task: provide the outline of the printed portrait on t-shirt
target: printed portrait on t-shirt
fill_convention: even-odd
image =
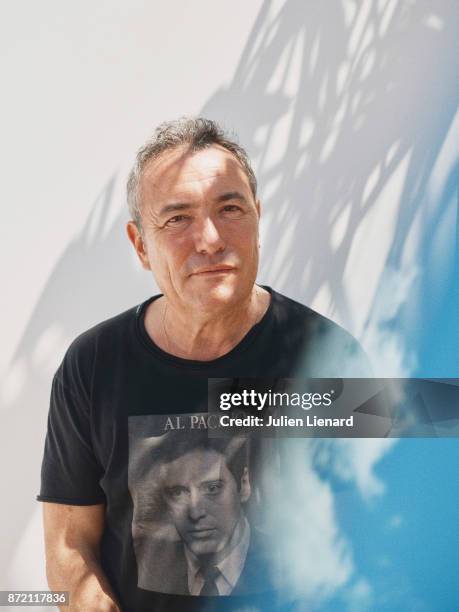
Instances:
[[[260,497],[257,483],[258,479],[253,447],[248,439],[243,437],[223,438],[208,436],[207,415],[182,415],[165,416],[155,415],[129,417],[129,488],[133,503],[132,534],[138,569],[138,586],[143,589],[173,594],[218,596],[231,595],[242,595],[269,590],[270,560],[268,537],[258,527],[255,515]]]

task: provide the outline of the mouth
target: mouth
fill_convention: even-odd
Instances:
[[[213,536],[217,529],[213,528],[208,528],[210,529],[206,529],[192,530],[188,531],[188,534],[191,538],[196,539],[205,539],[210,537]]]
[[[192,275],[199,276],[213,275],[230,273],[235,271],[235,268],[231,266],[226,266],[222,265],[218,266],[206,268],[193,273]]]

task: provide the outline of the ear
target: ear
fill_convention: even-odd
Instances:
[[[144,241],[140,232],[135,222],[131,220],[128,222],[126,227],[128,236],[133,246],[142,265],[145,270],[149,270],[151,269]]]
[[[245,503],[250,497],[251,493],[251,489],[248,468],[244,467],[243,475],[241,479],[240,496],[241,503]]]
[[[261,212],[261,203],[259,199],[258,198],[255,202],[256,210],[257,211],[258,221],[260,220]],[[260,249],[261,248],[259,234],[259,222],[258,224],[258,249]]]

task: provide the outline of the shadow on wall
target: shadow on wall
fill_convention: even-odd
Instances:
[[[152,282],[147,283],[147,276],[134,268],[121,214],[114,223],[107,228],[107,219],[115,191],[116,182],[114,177],[109,180],[96,201],[82,230],[67,247],[55,267],[30,318],[9,368],[7,384],[2,386],[2,431],[9,433],[4,437],[0,453],[2,466],[10,466],[10,470],[4,469],[2,484],[8,493],[0,510],[0,521],[2,525],[2,553],[0,557],[0,575],[4,580],[11,569],[14,554],[32,512],[36,507],[33,500],[38,492],[40,464],[44,441],[43,436],[46,420],[52,376],[71,341],[80,333],[92,325],[133,305],[136,298],[140,301],[151,288]],[[18,588],[20,576],[15,576],[15,588]],[[33,552],[27,554],[33,558]]]
[[[309,3],[293,0],[274,12],[273,4],[267,0],[260,10],[232,82],[215,93],[201,113],[235,127],[252,157],[258,175],[265,212],[262,241],[261,279],[302,302],[328,304],[328,311],[352,331],[365,335],[376,321],[376,343],[381,329],[403,330],[408,290],[396,275],[413,273],[405,265],[404,250],[412,235],[428,178],[457,108],[457,78],[459,63],[457,40],[458,6],[456,2],[346,2],[346,10],[338,3]],[[3,536],[0,574],[4,576],[33,509],[31,501],[36,493],[23,483],[36,483],[43,442],[36,432],[42,431],[46,416],[51,374],[47,365],[75,334],[151,293],[151,283],[142,272],[134,273],[123,228],[124,212],[106,228],[107,211],[114,202],[116,182],[114,177],[104,189],[83,229],[62,255],[45,287],[17,349],[11,368],[15,373],[17,393],[12,395],[3,415],[3,430],[8,432],[1,449],[2,464],[14,466],[4,487],[14,507],[15,524],[9,502],[1,505],[1,524],[11,526]],[[434,202],[423,221],[420,232],[432,236],[441,217],[441,202]],[[403,347],[396,346],[399,367],[406,367]],[[447,184],[456,183],[457,171]],[[350,294],[349,285],[361,289]]]
[[[459,8],[455,2],[364,2],[333,3],[306,3],[287,2],[274,17],[270,17],[270,2],[265,3],[253,30],[232,83],[216,93],[204,108],[204,115],[226,119],[229,125],[236,125],[256,164],[265,212],[261,276],[303,303],[314,304],[362,338],[375,361],[375,370],[385,376],[409,374],[417,363],[414,341],[407,347],[403,342],[424,272],[419,265],[429,266],[430,242],[443,218],[445,198],[426,202],[426,185],[458,107],[457,23]],[[456,167],[444,183],[457,188],[459,181]]]

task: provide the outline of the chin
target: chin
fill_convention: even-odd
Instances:
[[[208,542],[200,542],[188,543],[188,547],[195,556],[198,557],[206,555],[215,555],[218,551],[218,544],[214,541],[210,541]]]
[[[251,288],[245,291],[242,287],[236,286],[232,283],[221,283],[221,284],[205,287],[197,296],[201,308],[205,310],[214,309],[220,307],[226,307],[232,304],[237,304],[246,294],[250,295]]]

